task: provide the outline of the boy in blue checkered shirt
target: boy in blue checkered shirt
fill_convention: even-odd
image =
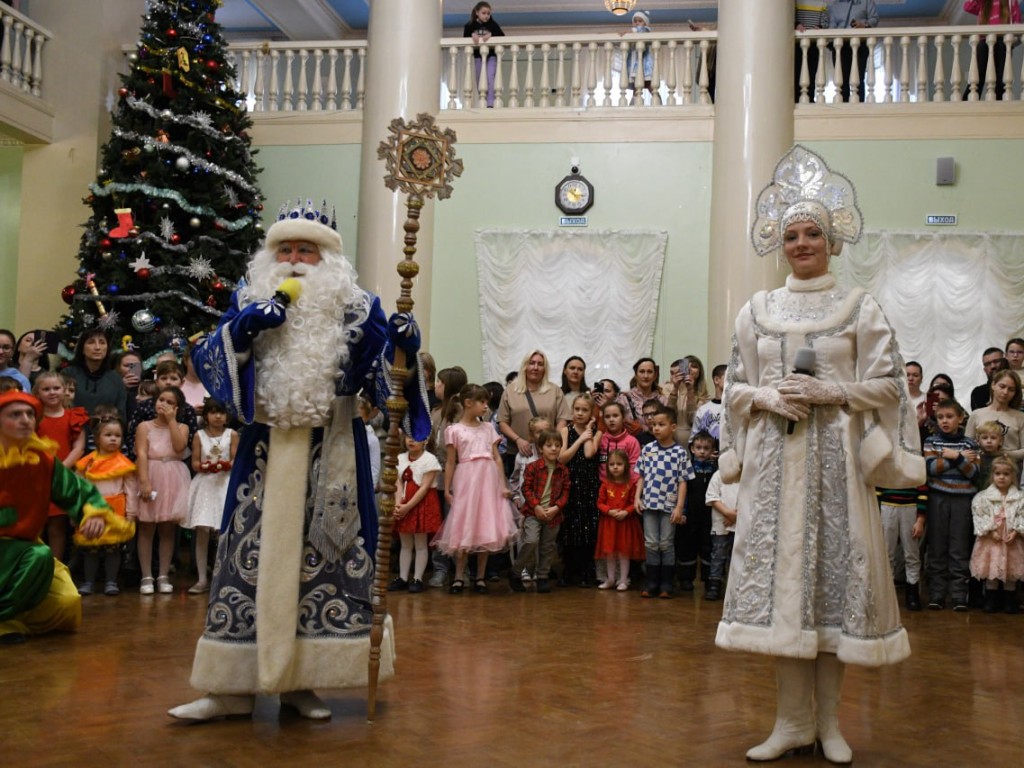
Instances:
[[[676,412],[668,406],[661,406],[647,424],[656,441],[644,446],[635,468],[638,477],[635,506],[637,511],[642,513],[646,552],[646,584],[641,595],[647,597],[671,598],[675,567],[673,526],[685,523],[686,519],[683,513],[687,481],[695,477],[685,448],[675,442]]]

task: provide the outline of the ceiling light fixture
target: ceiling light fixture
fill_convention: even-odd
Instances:
[[[619,16],[625,15],[631,11],[636,6],[636,0],[604,0],[605,8],[614,15]]]

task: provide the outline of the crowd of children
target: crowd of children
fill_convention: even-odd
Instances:
[[[961,613],[978,606],[989,612],[1019,613],[1017,582],[1024,578],[1024,501],[1019,491],[1020,462],[1024,459],[1024,420],[1020,366],[1023,361],[1024,339],[1010,339],[1004,351],[996,346],[985,350],[983,361],[988,381],[971,392],[969,415],[957,400],[951,378],[941,373],[933,377],[926,391],[921,389],[923,370],[914,360],[906,364],[910,398],[916,407],[928,481],[919,488],[877,488],[883,533],[892,569],[898,581],[905,579],[905,606],[909,611],[942,610],[948,606]]]
[[[717,478],[717,436],[726,366],[713,369],[714,398],[707,391],[701,362],[687,357],[672,363],[670,380],[659,388],[655,361],[644,357],[633,367],[636,378],[625,393],[611,379],[598,382],[592,395],[577,370],[574,382],[564,372],[583,361],[575,355],[564,364],[562,395],[571,402],[569,419],[561,420],[539,409],[531,394],[527,428],[507,438],[496,430],[503,386],[493,381],[483,387],[468,383],[462,368],[444,369],[436,374],[433,434],[429,445],[411,444],[399,460],[401,474],[396,529],[402,534],[399,571],[389,589],[423,592],[427,545],[434,548],[432,585],[458,595],[469,587],[482,595],[505,568],[511,592],[525,592],[531,583],[538,594],[550,593],[556,576],[560,585],[629,591],[635,577],[643,579],[642,597],[671,598],[677,590],[693,591],[699,574],[707,600],[720,600],[728,568],[737,491]],[[436,502],[423,489],[431,480],[428,468],[418,475],[408,469],[419,462],[444,478],[438,484],[439,515],[421,513]],[[677,412],[669,403],[679,406],[688,420],[680,431]],[[431,521],[425,524],[405,524],[406,515]],[[476,567],[469,576],[467,568],[471,554],[477,554]],[[677,441],[681,433],[689,438],[687,445]],[[435,535],[438,515],[445,519]],[[714,478],[715,497],[707,496]],[[431,450],[436,457],[423,464]]]
[[[434,374],[432,359],[422,355],[435,403],[430,441],[407,440],[399,460],[395,523],[398,569],[388,589],[422,593],[428,585],[484,594],[504,569],[512,592],[551,593],[553,583],[627,592],[636,579],[641,596],[668,598],[701,582],[705,600],[722,599],[737,516],[737,486],[723,483],[717,472],[718,431],[726,369],[721,364],[712,371],[713,397],[706,389],[701,361],[688,356],[672,363],[670,380],[659,388],[655,361],[642,357],[626,392],[606,378],[590,392],[578,371],[562,385],[572,418],[562,419],[534,411],[528,422],[529,442],[503,436],[498,419],[503,384],[474,385],[457,366]],[[121,528],[116,539],[67,541],[72,530],[66,515],[54,506],[45,533],[59,561],[73,551],[80,594],[120,594],[122,567],[136,568],[140,594],[172,593],[182,529],[192,532],[194,580],[189,594],[208,592],[209,545],[220,527],[230,470],[239,439],[226,406],[190,389],[194,405],[185,400],[186,369],[171,359],[162,359],[130,399],[130,421],[113,405],[73,407],[75,379],[47,369],[33,373],[31,385],[42,406],[37,433],[57,443],[57,459],[96,486],[116,514],[138,526],[134,537]],[[921,369],[912,361],[907,367],[912,400],[917,403],[928,482],[920,488],[877,488],[882,529],[896,581],[905,582],[905,608],[1018,611],[1017,583],[1024,579],[1024,497],[1019,486],[1020,463],[1024,458],[1024,418],[1020,374],[1009,368],[989,371],[988,401],[968,415],[958,403],[948,377],[937,375],[926,393],[920,391]],[[14,378],[1,380],[5,387],[21,387]],[[362,411],[370,435],[372,414]]]

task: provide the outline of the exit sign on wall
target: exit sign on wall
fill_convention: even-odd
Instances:
[[[955,214],[947,215],[930,214],[926,216],[926,224],[930,226],[956,226],[958,217]]]

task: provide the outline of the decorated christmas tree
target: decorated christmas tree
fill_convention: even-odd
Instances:
[[[56,328],[69,347],[83,330],[97,325],[108,330],[114,347],[134,347],[146,361],[165,349],[181,352],[189,336],[211,327],[228,304],[230,294],[262,236],[260,222],[261,196],[255,180],[257,171],[246,129],[251,126],[243,96],[235,88],[235,70],[226,58],[226,45],[214,16],[221,0],[149,0],[136,52],[130,55],[130,72],[122,77],[110,140],[104,145],[98,176],[84,202],[92,209],[80,245],[78,278],[61,292],[70,309]]]

